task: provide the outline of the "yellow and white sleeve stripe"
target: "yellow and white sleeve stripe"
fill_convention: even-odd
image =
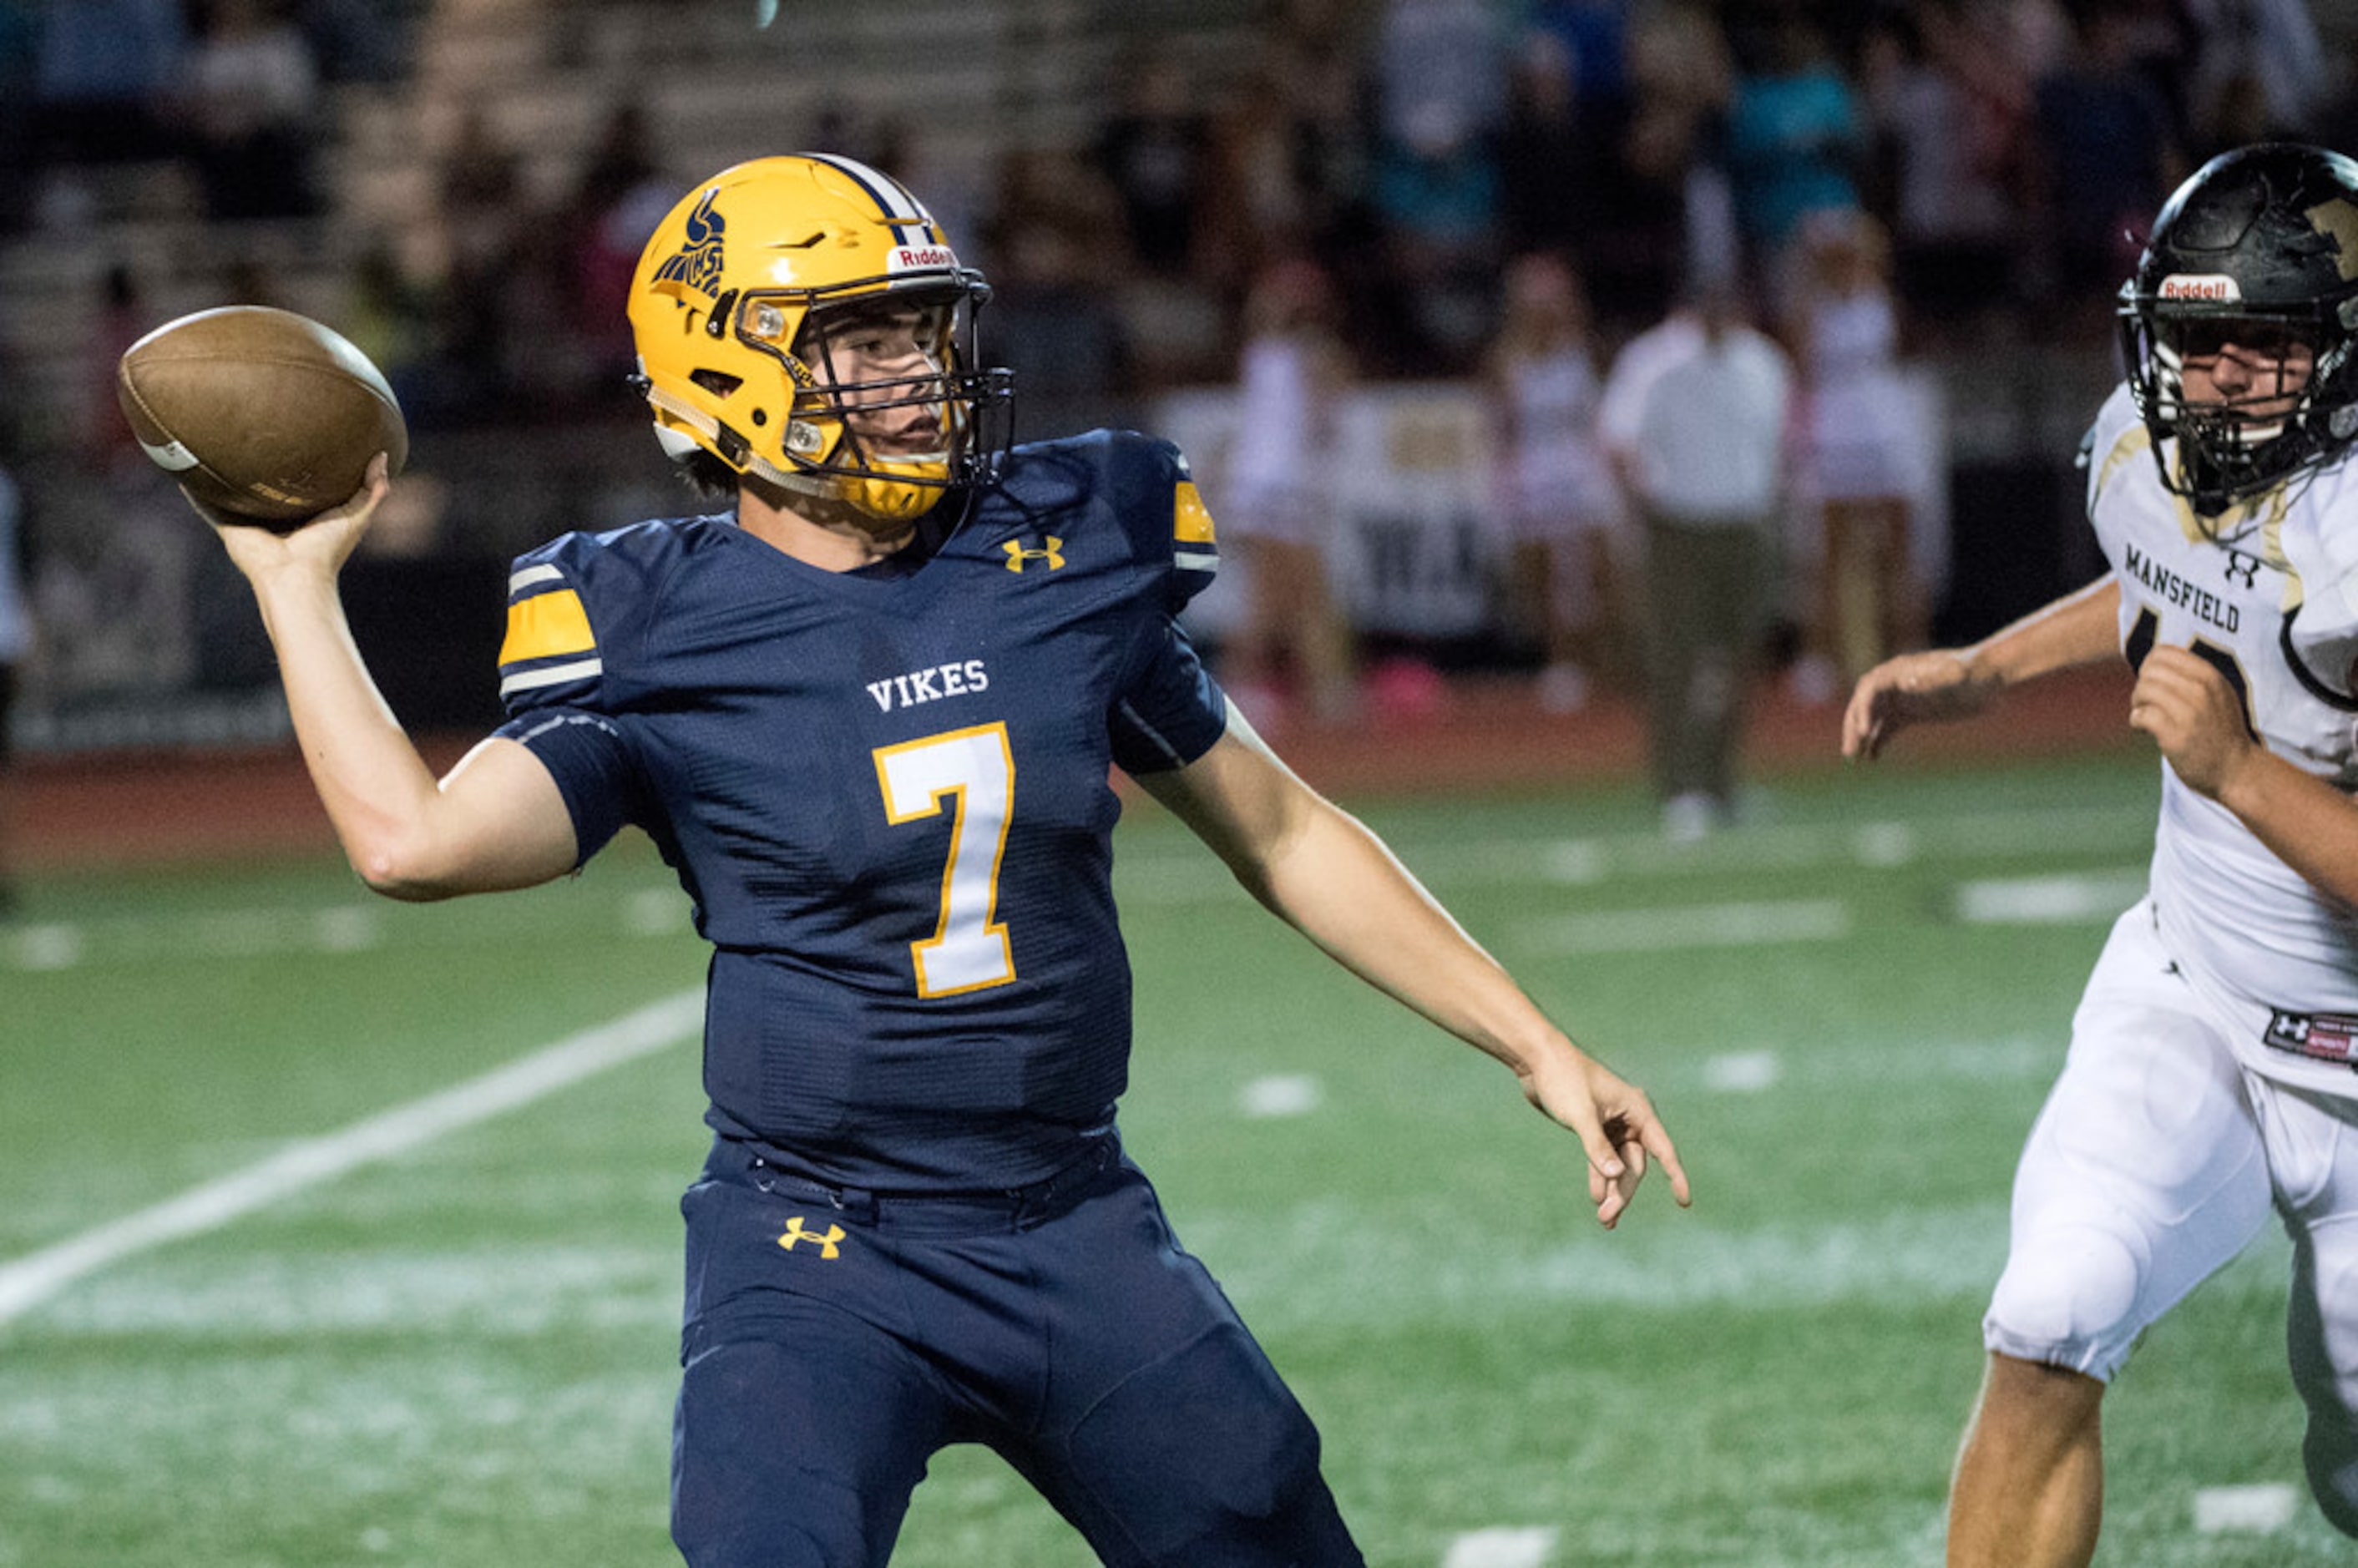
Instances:
[[[1180,568],[1210,577],[1217,571],[1218,560],[1214,523],[1196,485],[1190,480],[1182,479],[1175,487],[1174,525],[1174,562]]]
[[[505,636],[499,655],[503,699],[525,692],[597,679],[603,672],[594,633],[581,600],[557,567],[544,564],[523,568],[510,576],[510,602]]]

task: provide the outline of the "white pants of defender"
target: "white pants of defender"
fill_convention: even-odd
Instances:
[[[2024,1149],[2014,1188],[2009,1259],[1984,1323],[1985,1344],[1993,1351],[2111,1380],[2141,1333],[2256,1238],[2273,1207],[2295,1247],[2288,1330],[2293,1378],[2309,1414],[2304,1455],[2311,1487],[2330,1520],[2358,1535],[2358,1100],[2297,1090],[2244,1068],[2229,1043],[2235,1022],[2183,979],[2157,936],[2150,903],[2140,903],[2117,921],[2074,1016],[2069,1057]]]

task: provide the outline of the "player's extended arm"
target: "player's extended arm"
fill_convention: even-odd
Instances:
[[[1204,756],[1182,770],[1141,776],[1141,784],[1204,838],[1260,902],[1360,977],[1512,1068],[1534,1106],[1580,1136],[1588,1158],[1591,1196],[1606,1227],[1616,1225],[1652,1158],[1662,1164],[1680,1205],[1690,1202],[1689,1185],[1673,1145],[1645,1094],[1582,1051],[1536,1007],[1502,968],[1473,940],[1367,827],[1311,789],[1271,752],[1231,704],[1227,734]]]
[[[2242,699],[2217,668],[2187,649],[2165,643],[2148,651],[2131,697],[2130,725],[2153,736],[2182,782],[2233,811],[2277,857],[2320,889],[2351,903],[2358,903],[2358,801],[2266,749],[2248,730]]]
[[[1897,732],[1911,725],[1965,718],[1980,713],[2003,690],[2056,671],[2099,663],[2118,654],[2119,587],[2110,574],[1966,647],[1905,654],[1877,665],[1859,680],[1844,716],[1842,751],[1844,757],[1875,759]]]
[[[235,524],[207,512],[230,556],[253,588],[278,661],[294,726],[308,771],[352,867],[373,889],[397,899],[422,900],[532,885],[571,871],[577,852],[571,820],[551,775],[525,746],[493,737],[478,745],[438,784],[376,688],[350,634],[337,588],[338,574],[387,490],[381,457],[352,500],[287,535]]]

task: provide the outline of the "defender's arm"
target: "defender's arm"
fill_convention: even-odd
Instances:
[[[1905,654],[1877,665],[1859,680],[1844,717],[1842,749],[1844,757],[1875,759],[1899,730],[1916,724],[1957,719],[1980,714],[2004,690],[2057,671],[2097,664],[2118,655],[2119,585],[2109,574],[2014,622],[1970,647]]]

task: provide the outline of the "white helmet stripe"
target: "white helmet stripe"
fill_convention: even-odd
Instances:
[[[894,227],[895,243],[905,246],[929,243],[929,236],[924,233],[913,235],[907,232],[908,225],[933,225],[931,213],[916,197],[896,180],[859,161],[835,154],[817,153],[807,156],[845,174],[876,202],[882,213]]]

